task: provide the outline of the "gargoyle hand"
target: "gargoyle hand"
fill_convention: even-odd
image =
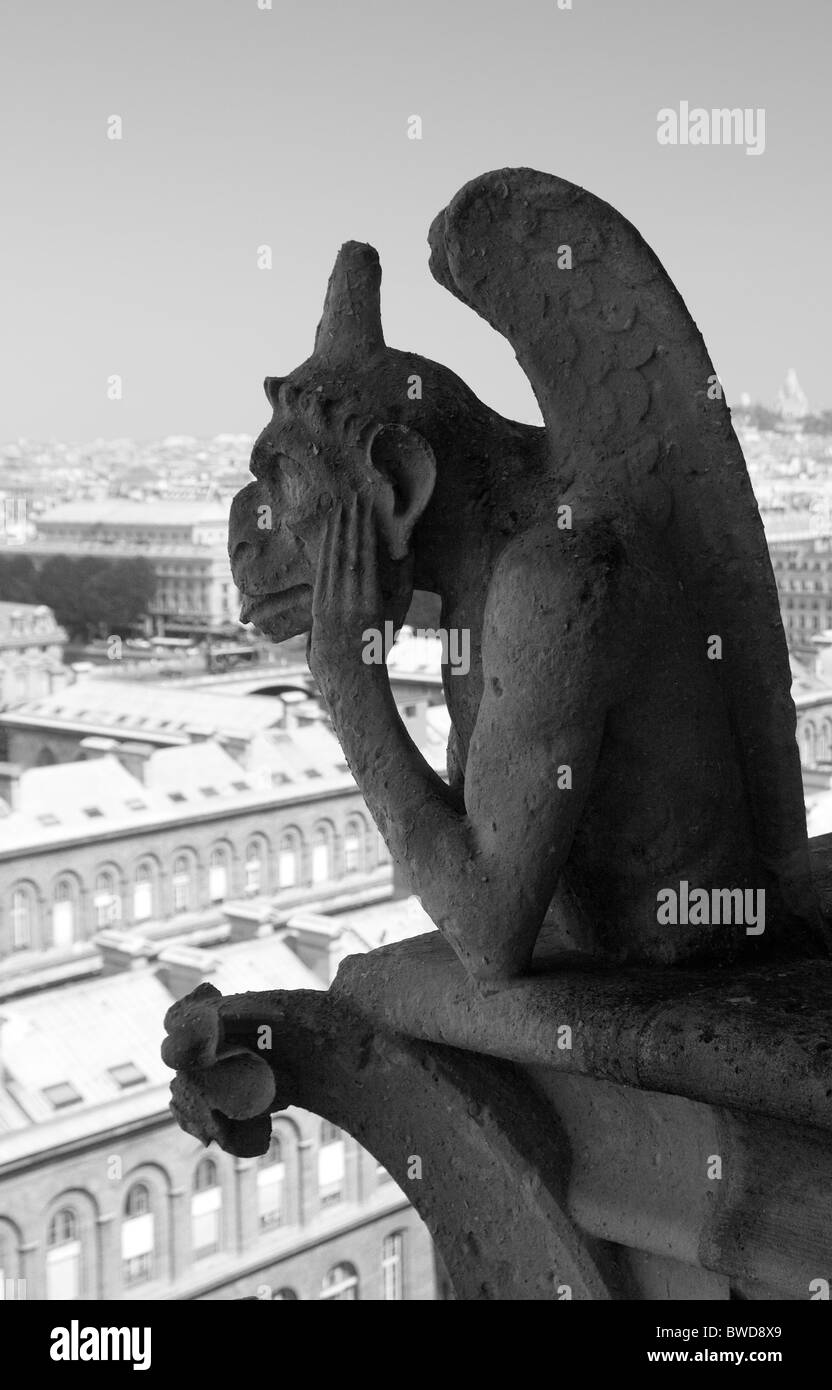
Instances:
[[[272,1135],[271,1113],[276,1107],[274,1074],[266,1060],[244,1046],[227,1043],[220,1011],[224,996],[212,985],[205,982],[171,1007],[165,1018],[166,1039],[162,1047],[162,1060],[177,1073],[171,1085],[171,1110],[179,1126],[207,1146],[212,1141],[237,1157],[252,1157],[267,1152]]]
[[[312,627],[307,650],[309,667],[324,690],[329,681],[347,669],[360,671],[369,669],[362,661],[363,635],[368,628],[384,631],[384,603],[379,579],[376,528],[372,498],[359,492],[348,505],[338,501],[329,516],[322,545],[312,603]]]

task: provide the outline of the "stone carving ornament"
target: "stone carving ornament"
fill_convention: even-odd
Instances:
[[[608,204],[564,180],[526,169],[504,169],[469,182],[432,223],[430,267],[435,279],[509,340],[536,394],[545,424],[541,429],[507,420],[482,403],[454,373],[436,362],[386,346],[380,321],[380,260],[371,246],[348,242],[337,256],[311,357],[287,377],[265,380],[273,415],[252,451],[253,481],[234,500],[230,529],[231,570],[244,598],[242,614],[276,641],[307,632],[309,661],[350,766],[393,857],[470,974],[490,987],[575,956],[612,963],[673,964],[781,951],[827,953],[827,937],[812,887],[788,657],[764,534],[742,454],[701,335],[662,265],[634,228]],[[398,716],[384,665],[363,661],[366,629],[400,628],[415,589],[440,595],[443,627],[470,633],[471,670],[443,672],[451,723],[447,785],[426,763]],[[657,895],[684,884],[692,890],[747,890],[765,895],[765,931],[750,935],[743,920],[660,922]]]

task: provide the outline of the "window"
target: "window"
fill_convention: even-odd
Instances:
[[[9,1297],[13,1299],[15,1295],[15,1288],[13,1276],[13,1272],[17,1262],[17,1258],[13,1251],[12,1241],[0,1230],[0,1302],[6,1299],[6,1282],[10,1284]]]
[[[153,1278],[154,1250],[154,1220],[148,1187],[143,1183],[136,1183],[129,1190],[125,1204],[125,1214],[121,1231],[121,1245],[122,1267],[125,1284],[132,1285],[148,1281]]]
[[[97,875],[95,883],[94,902],[95,917],[97,927],[102,928],[119,921],[121,917],[121,900],[117,890],[115,876],[110,870],[104,870]]]
[[[261,1230],[270,1229],[283,1223],[285,1219],[284,1206],[284,1187],[285,1171],[280,1142],[277,1138],[273,1137],[268,1152],[258,1159],[257,1186],[259,1223]]]
[[[108,1068],[109,1074],[122,1090],[144,1082],[148,1077],[132,1062],[128,1062]]]
[[[189,861],[186,856],[178,856],[174,862],[173,883],[174,912],[188,911],[191,906],[191,871]]]
[[[353,1265],[344,1263],[337,1265],[328,1271],[322,1282],[321,1300],[340,1301],[356,1301],[359,1297],[359,1286],[357,1273]]]
[[[72,881],[66,878],[60,878],[55,886],[52,911],[52,934],[53,946],[66,947],[73,943],[75,935],[75,908]]]
[[[133,914],[136,921],[146,920],[153,915],[153,870],[149,863],[145,862],[139,864],[136,869],[134,884],[133,901]]]
[[[329,836],[325,827],[319,827],[313,836],[312,855],[312,883],[319,883],[326,882],[330,877],[330,853]]]
[[[23,950],[31,947],[34,922],[34,902],[31,890],[27,887],[19,887],[12,892],[11,903],[12,950]]]
[[[81,1101],[82,1097],[73,1084],[69,1082],[63,1082],[43,1088],[43,1095],[52,1105],[56,1109],[61,1109]]]
[[[318,1154],[318,1182],[320,1205],[324,1207],[335,1205],[344,1200],[345,1178],[345,1146],[343,1136],[337,1127],[326,1121],[322,1121],[320,1143]]]
[[[352,820],[347,824],[344,842],[344,869],[346,874],[360,872],[363,866],[361,824],[356,820]]]
[[[191,1201],[192,1244],[194,1259],[200,1259],[215,1253],[220,1249],[222,1196],[216,1163],[209,1159],[203,1159],[197,1167],[194,1180],[194,1190]]]
[[[279,845],[278,865],[279,885],[283,889],[296,886],[298,878],[298,853],[297,842],[294,836],[286,833],[281,839]]]
[[[262,884],[262,847],[258,841],[251,841],[246,849],[245,872],[245,887],[247,893],[256,893],[260,891]]]
[[[228,864],[226,851],[220,846],[211,851],[209,863],[209,896],[212,903],[225,901],[228,891]]]
[[[403,1301],[403,1232],[396,1232],[384,1237],[382,1248],[382,1272],[383,1300],[388,1301]]]
[[[46,1264],[46,1296],[48,1300],[74,1300],[80,1298],[81,1250],[77,1216],[71,1208],[64,1208],[55,1213],[48,1226]]]

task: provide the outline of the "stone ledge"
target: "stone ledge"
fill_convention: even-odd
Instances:
[[[538,974],[486,997],[468,979],[449,946],[436,932],[344,960],[330,993],[369,1024],[409,1037],[534,1066],[607,1080],[645,1090],[673,1094],[715,1105],[765,1114],[824,1129],[832,1129],[832,961],[782,961],[761,966],[702,971],[569,968],[556,973]],[[559,1046],[559,1026],[572,1028],[572,1049]]]

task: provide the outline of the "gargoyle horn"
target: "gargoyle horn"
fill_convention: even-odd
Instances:
[[[315,339],[314,356],[330,363],[358,357],[365,360],[385,349],[385,343],[381,324],[380,301],[381,269],[378,254],[371,245],[348,241],[341,247],[328,283],[324,308]]]

